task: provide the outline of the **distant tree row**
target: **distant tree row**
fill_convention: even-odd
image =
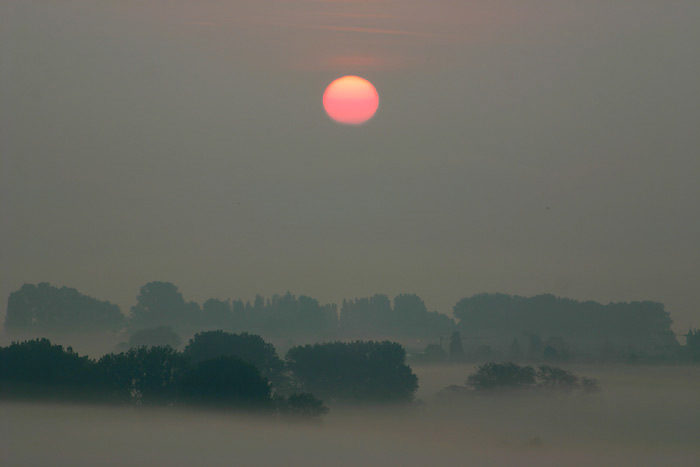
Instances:
[[[443,314],[429,311],[421,298],[414,294],[400,294],[392,300],[382,294],[342,301],[339,311],[335,304],[322,305],[314,298],[287,293],[266,299],[258,295],[253,301],[208,299],[201,307],[197,302],[186,301],[176,286],[168,282],[151,282],[141,287],[128,317],[122,315],[116,305],[80,294],[77,290],[65,287],[57,288],[45,283],[24,285],[8,297],[5,329],[13,336],[55,336],[66,334],[105,332],[131,335],[124,348],[155,343],[176,347],[181,343],[177,332],[189,334],[206,329],[222,329],[235,332],[245,331],[273,338],[316,340],[381,338],[427,340],[429,344],[422,353],[412,352],[412,358],[425,363],[470,361],[483,362],[498,358],[506,358],[516,361],[564,361],[574,359],[593,359],[638,362],[693,361],[688,348],[681,349],[671,329],[671,319],[661,303],[653,302],[612,303],[605,305],[590,301],[583,302],[541,294],[530,298],[501,294],[480,294],[458,300],[453,310],[457,323]],[[449,348],[443,348],[442,340],[451,335]]]
[[[4,326],[9,333],[18,333],[31,332],[41,335],[60,333],[116,332],[125,326],[126,321],[118,306],[105,301],[101,301],[79,293],[76,289],[66,287],[56,288],[47,283],[40,283],[37,285],[25,284],[18,290],[10,294],[7,301],[7,308]]]
[[[405,352],[399,344],[388,342],[357,341],[348,343],[338,342],[291,348],[285,362],[278,356],[274,347],[257,335],[228,333],[220,330],[197,333],[181,353],[168,346],[136,347],[124,352],[107,354],[95,361],[43,339],[30,340],[0,348],[0,397],[72,399],[144,405],[211,405],[238,409],[277,410],[285,414],[319,416],[327,410],[316,394],[334,403],[362,403],[367,402],[400,403],[411,402],[417,387],[417,379],[405,362]]]
[[[383,295],[344,301],[339,315],[336,305],[322,305],[314,298],[290,294],[275,295],[268,299],[258,296],[251,302],[208,299],[201,307],[197,302],[186,301],[175,285],[168,282],[151,282],[141,288],[128,318],[122,315],[117,306],[81,294],[75,289],[54,287],[45,282],[37,285],[26,284],[9,296],[5,326],[9,333],[34,332],[40,334],[70,333],[103,331],[114,332],[123,329],[137,330],[167,326],[189,329],[220,328],[230,330],[243,330],[270,336],[337,337],[424,336],[450,332],[455,323],[445,315],[429,311],[418,295],[404,294],[395,297],[393,307],[388,297]]]
[[[437,394],[438,400],[448,400],[470,395],[514,393],[528,394],[533,393],[550,395],[591,394],[600,390],[596,379],[576,375],[572,372],[561,368],[547,365],[542,365],[537,368],[521,365],[511,362],[498,363],[494,362],[488,362],[477,367],[476,371],[468,376],[465,386],[454,385],[445,388]]]
[[[606,342],[648,348],[674,348],[679,346],[671,329],[672,320],[661,303],[648,301],[625,303],[612,303],[605,305],[591,301],[582,302],[550,295],[540,295],[528,298],[503,294],[479,294],[459,300],[453,309],[454,315],[459,321],[459,329],[467,336],[488,336],[492,339],[498,335],[511,337],[541,335],[557,336],[571,342],[600,344]]]

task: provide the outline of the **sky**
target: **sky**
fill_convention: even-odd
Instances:
[[[678,333],[700,324],[700,59],[700,3],[695,0],[589,0],[391,0],[215,1],[157,0],[88,2],[84,0],[0,0],[0,298],[27,283],[48,282],[116,303],[127,314],[141,286],[154,279],[174,282],[188,300],[243,298],[287,292],[309,295],[325,303],[374,294],[418,293],[430,309],[449,314],[457,299],[484,291],[528,295],[543,293],[599,302],[650,300],[664,302]],[[341,125],[328,118],[322,106],[323,91],[332,80],[351,73],[372,81],[380,96],[375,118],[360,126]]]

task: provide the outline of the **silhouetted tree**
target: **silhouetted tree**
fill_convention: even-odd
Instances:
[[[323,415],[328,413],[329,409],[324,405],[322,400],[309,393],[294,393],[287,398],[278,396],[275,400],[278,410],[282,415],[293,418],[311,420],[317,420]]]
[[[197,322],[200,318],[200,312],[199,305],[193,302],[185,302],[182,295],[174,284],[167,282],[151,282],[141,287],[137,300],[137,304],[131,308],[131,323],[133,327],[141,328],[168,325],[175,326],[184,324],[189,325]]]
[[[340,315],[340,324],[341,328],[346,334],[353,335],[385,335],[391,333],[395,321],[389,298],[385,295],[381,294],[377,294],[371,297],[361,298],[357,298],[353,300],[343,300]]]
[[[326,400],[341,402],[410,402],[417,388],[417,377],[405,363],[406,352],[401,345],[391,342],[356,341],[351,343],[337,342],[302,346],[291,348],[287,354],[288,365],[304,391],[308,391]]]
[[[591,393],[599,390],[596,379],[576,376],[572,372],[556,367],[543,365],[536,370],[529,366],[522,366],[511,362],[501,363],[490,362],[479,366],[476,372],[468,376],[467,385],[480,392],[491,392],[501,390],[521,390],[526,389],[530,390],[545,391],[552,394],[569,394],[575,391],[582,393]],[[450,394],[458,394],[458,392],[451,390]]]
[[[230,303],[226,301],[215,299],[210,299],[205,301],[202,308],[202,317],[201,324],[204,326],[208,326],[232,328],[235,326],[234,321],[234,315]]]
[[[182,380],[182,399],[188,402],[202,405],[215,406],[226,406],[241,409],[273,409],[270,386],[267,380],[263,377],[255,366],[235,357],[222,356],[207,360],[201,361],[193,368],[187,371]]]
[[[277,387],[284,386],[286,382],[284,362],[279,358],[273,345],[266,342],[259,336],[246,333],[234,334],[219,330],[215,331],[208,331],[195,334],[184,350],[185,357],[195,364],[210,359],[222,356],[236,357],[252,364]]]
[[[538,384],[543,387],[555,391],[565,393],[569,393],[578,388],[579,382],[579,378],[572,373],[572,372],[555,367],[543,365],[538,368],[537,373]]]
[[[448,317],[440,313],[427,311],[426,307],[422,299],[414,294],[401,294],[395,297],[393,309],[387,295],[377,294],[372,297],[355,299],[350,301],[344,300],[341,308],[340,319],[341,330],[347,335],[356,336],[428,336],[433,337],[443,335],[451,331],[455,323]]]
[[[568,340],[577,339],[597,347],[607,340],[639,348],[656,348],[660,347],[677,348],[678,344],[670,327],[671,319],[661,303],[646,301],[640,302],[600,304],[592,301],[582,302],[550,295],[539,295],[529,298],[500,294],[478,294],[458,301],[453,309],[461,330],[484,334],[501,333],[511,335],[527,334],[552,335],[560,336]],[[543,346],[533,358],[540,358],[545,346]],[[559,355],[562,350],[553,345]]]
[[[467,385],[472,387],[477,390],[512,389],[521,389],[536,385],[536,374],[534,369],[529,366],[520,366],[512,362],[500,363],[495,363],[491,362],[478,366],[476,373],[469,375],[467,381]]]
[[[125,319],[116,305],[81,294],[75,289],[66,287],[56,288],[47,283],[43,282],[37,285],[25,284],[17,291],[11,293],[8,298],[6,318],[4,324],[6,330],[10,333],[55,334],[97,332],[115,332],[124,326]]]
[[[700,330],[696,329],[690,329],[686,335],[686,347],[690,360],[694,363],[700,363]]]
[[[101,383],[114,399],[124,402],[149,405],[160,404],[170,404],[176,401],[181,377],[185,367],[185,360],[182,355],[170,347],[145,347],[133,348],[124,353],[104,355],[98,362],[97,367],[100,377]]]
[[[84,356],[78,356],[71,348],[65,349],[60,345],[54,345],[47,339],[43,338],[19,343],[13,343],[7,347],[0,347],[0,393],[16,397],[32,396],[37,397],[59,397],[78,398],[84,396],[89,391],[95,376],[94,362]]]
[[[428,312],[424,302],[417,294],[400,294],[394,298],[394,310],[400,327],[404,333],[412,334],[419,330],[421,325],[425,321],[424,319]]]

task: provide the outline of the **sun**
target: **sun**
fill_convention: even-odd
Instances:
[[[379,100],[376,88],[367,80],[358,76],[348,75],[336,79],[327,86],[323,96],[323,106],[330,118],[340,123],[355,125],[361,124],[372,118],[378,108]]]

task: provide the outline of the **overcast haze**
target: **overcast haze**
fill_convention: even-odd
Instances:
[[[655,300],[665,303],[679,333],[699,324],[700,282],[700,1],[395,1],[116,1],[112,2],[0,0],[0,298],[26,283],[46,281],[117,303],[127,314],[141,285],[156,279],[178,284],[186,299],[244,298],[289,291],[329,302],[377,293],[417,292],[430,309],[447,313],[459,298],[488,290],[525,295],[544,293],[601,301]],[[379,110],[371,121],[358,127],[341,126],[327,118],[320,101],[326,85],[343,74],[357,74],[372,81],[380,94]]]

